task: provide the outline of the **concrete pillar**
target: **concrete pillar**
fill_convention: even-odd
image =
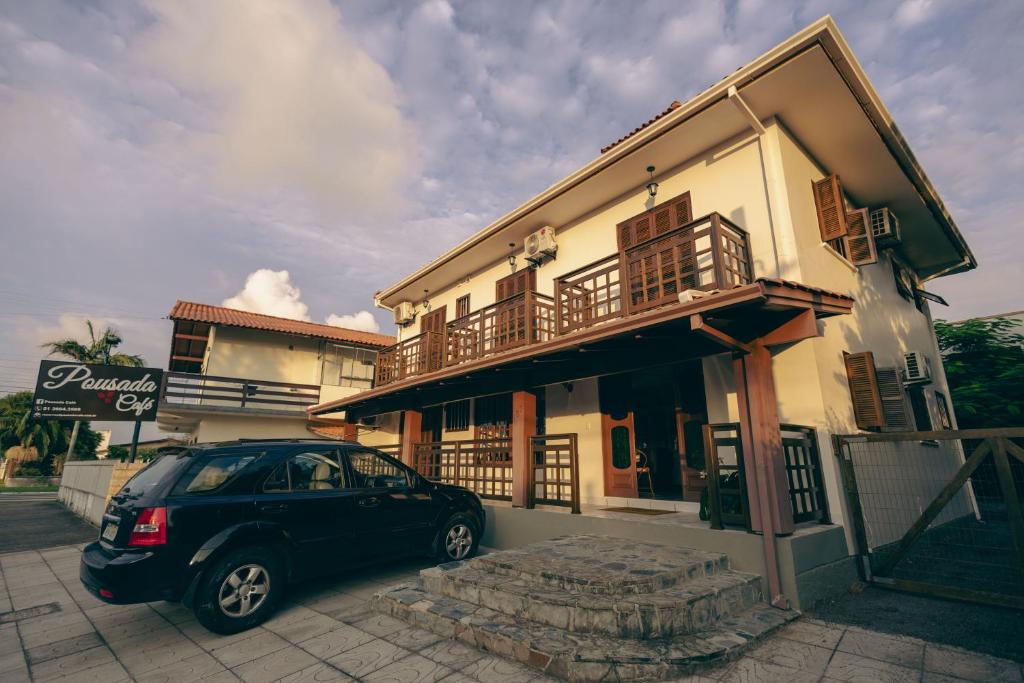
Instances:
[[[403,426],[401,438],[401,459],[403,463],[411,467],[414,467],[414,444],[418,443],[422,437],[422,412],[418,410],[404,410]]]
[[[514,507],[527,507],[530,502],[529,479],[532,451],[529,439],[536,434],[536,396],[530,391],[517,391],[512,393],[511,453],[512,461],[512,503]]]

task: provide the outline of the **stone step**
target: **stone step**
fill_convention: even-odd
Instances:
[[[452,638],[500,656],[518,661],[556,678],[583,683],[602,681],[652,681],[687,676],[737,655],[750,644],[797,617],[798,612],[778,610],[761,603],[739,614],[721,619],[713,627],[685,635],[649,640],[624,639],[602,634],[573,632],[502,613],[490,608],[427,591],[419,585],[410,583],[392,587],[375,595],[370,602],[376,610],[448,638]]]
[[[722,618],[747,610],[762,600],[760,576],[729,570],[718,570],[709,576],[690,579],[671,588],[650,592],[620,595],[601,593],[574,593],[522,579],[476,569],[477,564],[457,562],[423,570],[420,575],[420,585],[426,592],[455,599],[494,610],[501,613],[577,633],[595,633],[634,639],[663,638],[705,630]]]
[[[576,593],[616,595],[650,593],[669,588],[693,579],[712,575],[729,569],[728,555],[695,549],[592,535],[578,535],[555,539],[517,549],[480,556],[469,561],[472,568],[536,585]]]

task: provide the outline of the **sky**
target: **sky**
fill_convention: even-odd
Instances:
[[[0,240],[5,256],[0,272],[0,393],[32,387],[44,340],[84,334],[84,318],[116,327],[125,338],[124,351],[143,355],[151,366],[165,366],[172,326],[164,317],[178,298],[390,333],[388,313],[372,308],[372,295],[592,159],[610,143],[676,99],[685,100],[825,14],[832,14],[979,259],[979,269],[928,284],[952,304],[935,316],[956,319],[1022,309],[1020,216],[1024,215],[1024,3],[940,0],[687,2],[483,1],[177,0],[117,1],[0,0]]]

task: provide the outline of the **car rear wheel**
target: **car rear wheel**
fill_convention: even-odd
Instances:
[[[436,545],[436,555],[438,560],[442,562],[449,562],[469,559],[475,555],[479,544],[479,534],[474,520],[468,515],[460,513],[451,517],[441,528]]]
[[[273,611],[284,589],[284,573],[277,555],[266,548],[254,547],[232,551],[222,558],[204,574],[197,592],[194,611],[199,622],[211,631],[222,634],[233,634],[253,627],[264,621]]]

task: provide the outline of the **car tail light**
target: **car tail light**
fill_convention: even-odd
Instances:
[[[99,594],[103,597],[111,599],[114,597],[112,592],[108,589],[104,588],[99,589]]]
[[[167,526],[165,507],[144,508],[137,518],[128,540],[128,546],[153,546],[166,544],[167,538],[166,532]]]

